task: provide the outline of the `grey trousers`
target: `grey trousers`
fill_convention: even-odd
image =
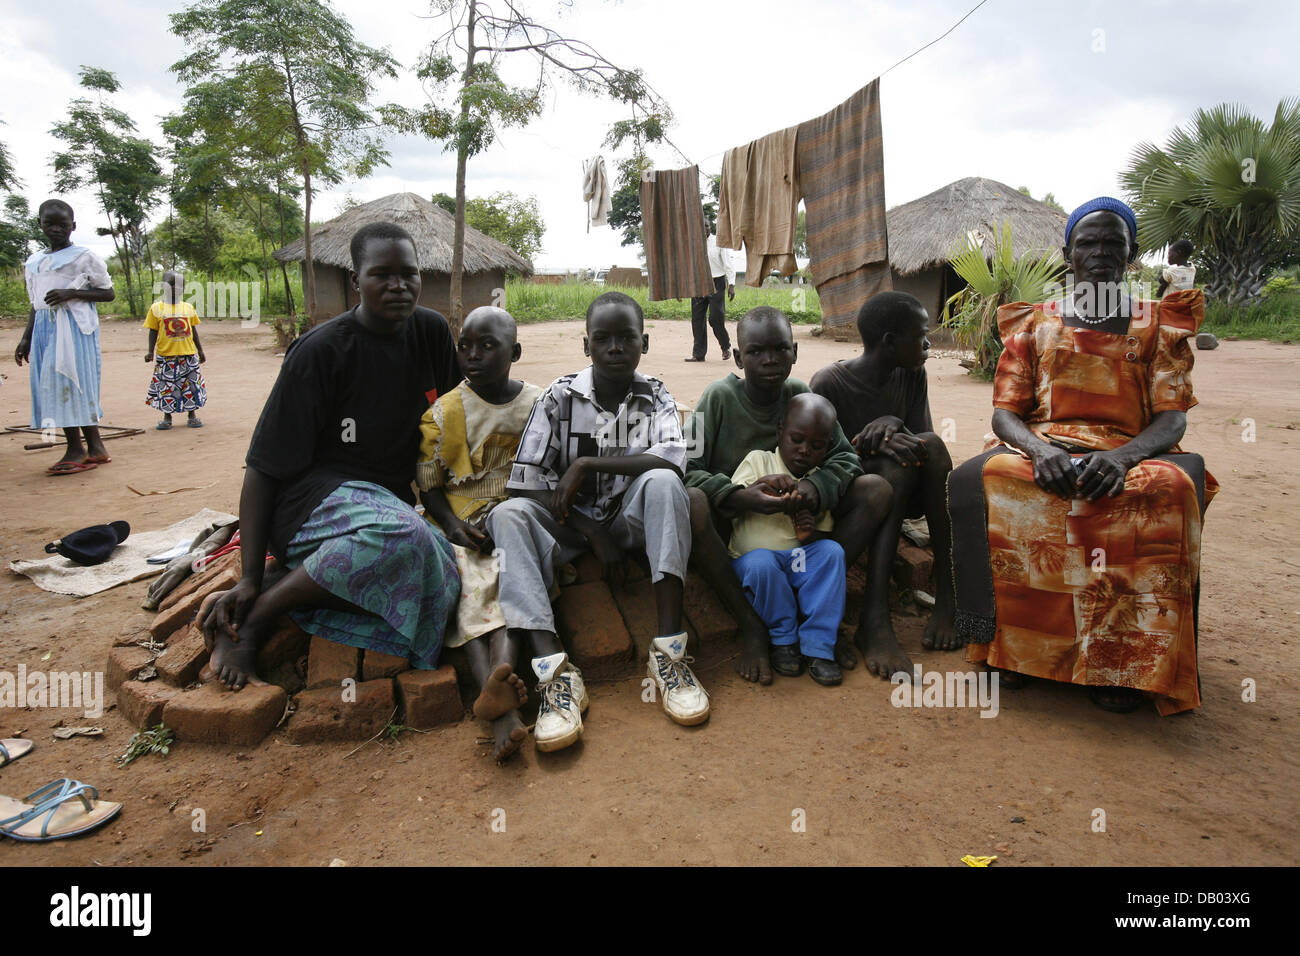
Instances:
[[[499,554],[499,601],[507,627],[556,632],[549,596],[557,568],[589,549],[585,535],[555,520],[548,507],[530,498],[511,498],[493,508],[486,525]],[[635,478],[624,494],[620,510],[608,527],[616,543],[625,550],[644,548],[655,583],[670,574],[684,581],[691,543],[688,499],[682,479],[670,469],[653,469]]]

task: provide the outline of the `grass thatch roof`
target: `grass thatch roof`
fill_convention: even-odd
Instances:
[[[355,207],[313,230],[313,259],[317,263],[351,270],[350,240],[353,234],[364,225],[380,221],[392,222],[408,231],[414,239],[422,271],[450,273],[453,254],[454,216],[420,195],[408,192],[393,194]],[[522,274],[532,274],[532,264],[507,246],[466,225],[464,252],[464,273],[471,274],[500,269]],[[272,254],[280,262],[304,260],[304,240],[300,238]]]
[[[991,253],[993,237],[998,233],[1003,222],[1011,222],[1013,250],[1017,257],[1027,253],[1042,254],[1062,247],[1067,217],[1048,206],[1002,183],[978,177],[969,177],[950,184],[932,193],[887,211],[888,246],[891,265],[896,273],[906,275],[947,262],[952,251],[964,244],[971,231],[980,233],[986,253]]]

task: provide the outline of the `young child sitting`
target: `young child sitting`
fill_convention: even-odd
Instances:
[[[774,452],[757,449],[747,455],[730,479],[734,484],[747,488],[760,484],[787,502],[786,512],[741,514],[735,518],[729,548],[735,571],[756,611],[771,632],[771,667],[779,674],[798,677],[807,662],[810,675],[819,685],[840,685],[843,674],[834,654],[838,628],[844,612],[846,588],[844,549],[830,535],[833,525],[829,511],[814,516],[798,487],[799,481],[815,473],[833,444],[836,421],[834,406],[820,396],[804,393],[791,396],[777,431],[779,445]]]
[[[1188,290],[1194,287],[1196,267],[1187,262],[1195,247],[1189,240],[1183,239],[1170,244],[1168,255],[1168,266],[1163,270],[1157,292],[1157,298],[1162,297],[1167,293]]]
[[[162,299],[152,304],[143,325],[149,332],[145,362],[156,362],[145,403],[165,413],[155,427],[159,430],[172,429],[172,415],[177,412],[187,412],[187,426],[194,428],[203,427],[195,412],[206,404],[206,385],[199,365],[207,361],[196,330],[200,320],[193,304],[182,301],[184,279],[180,273],[169,269],[162,276]]]
[[[481,693],[474,706],[476,716],[492,722],[495,740],[494,759],[502,762],[517,750],[527,734],[517,708],[527,699],[523,682],[514,672],[518,656],[518,639],[509,633],[497,599],[498,573],[493,540],[485,529],[488,514],[507,497],[506,485],[521,435],[541,388],[509,377],[513,363],[520,359],[516,322],[508,312],[493,306],[471,310],[462,327],[455,356],[465,381],[440,397],[421,419],[421,446],[416,475],[426,516],[436,523],[452,543],[461,580],[461,594],[456,613],[445,634],[443,647],[465,646],[470,666]]]
[[[732,374],[707,386],[686,426],[690,450],[686,478],[691,507],[692,562],[739,625],[742,648],[735,667],[744,679],[770,685],[772,677],[769,630],[749,602],[734,571],[726,545],[735,518],[746,513],[769,514],[785,511],[789,503],[761,483],[742,489],[731,478],[749,451],[776,446],[777,429],[793,396],[809,391],[807,385],[789,376],[798,351],[787,315],[775,308],[758,307],[743,315],[737,326],[734,359],[743,376]],[[853,563],[890,506],[890,487],[880,476],[863,475],[858,456],[836,423],[832,443],[821,468],[797,481],[813,512],[830,511],[834,520],[833,535],[844,551],[846,566]],[[875,668],[893,660],[898,648],[859,643]],[[836,644],[836,660],[843,669],[856,663],[853,647],[846,642]]]
[[[954,625],[954,603],[950,553],[951,535],[946,496],[947,477],[953,467],[945,444],[932,429],[925,364],[928,356],[928,314],[918,299],[906,293],[888,292],[871,297],[859,310],[857,325],[864,353],[854,359],[838,361],[816,372],[810,384],[813,391],[829,399],[860,457],[864,472],[884,478],[893,490],[892,504],[887,516],[870,539],[861,625],[879,642],[897,642],[888,607],[890,573],[904,518],[926,516],[934,552],[935,604],[921,642],[925,648],[948,650],[959,647]],[[911,662],[901,650],[892,670],[870,668],[886,679],[898,670],[911,671]]]
[[[709,716],[709,699],[689,667],[682,618],[683,584],[690,547],[688,504],[681,476],[686,450],[674,400],[662,383],[635,371],[649,345],[639,304],[621,292],[598,295],[587,310],[583,352],[591,357],[591,367],[560,378],[544,390],[527,423],[507,486],[514,497],[497,506],[488,517],[488,532],[502,554],[498,597],[507,627],[531,645],[541,701],[534,733],[538,751],[558,750],[579,740],[587,695],[580,672],[568,660],[557,635],[549,596],[557,567],[591,547],[611,584],[625,580],[625,549],[643,548],[649,560],[658,615],[658,636],[650,643],[649,668],[667,716],[684,725],[700,724]]]

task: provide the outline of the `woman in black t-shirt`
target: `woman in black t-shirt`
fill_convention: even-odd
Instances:
[[[256,680],[256,650],[282,614],[289,613],[304,630],[339,643],[407,658],[416,669],[436,668],[445,625],[459,597],[459,581],[452,547],[438,529],[415,512],[411,485],[418,453],[420,417],[435,398],[460,382],[450,330],[441,314],[415,306],[422,286],[414,243],[403,229],[387,222],[361,228],[352,238],[353,280],[361,305],[309,331],[292,345],[251,440],[241,500],[242,579],[235,587],[205,602],[198,619],[212,653],[208,672],[234,689]],[[274,584],[262,587],[267,547],[289,572]]]

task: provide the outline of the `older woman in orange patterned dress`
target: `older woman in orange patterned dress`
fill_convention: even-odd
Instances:
[[[1005,348],[995,376],[993,430],[1000,442],[951,473],[950,486],[958,631],[968,644],[968,658],[1001,669],[1004,687],[1039,677],[1089,686],[1094,704],[1123,713],[1152,698],[1162,715],[1199,707],[1196,632],[1202,514],[1218,487],[1199,456],[1180,451],[1187,410],[1196,404],[1189,375],[1193,362],[1191,342],[1204,316],[1203,297],[1198,289],[1175,293],[1158,302],[1130,300],[1120,285],[1126,264],[1136,255],[1136,218],[1124,203],[1104,197],[1077,209],[1067,226],[1065,256],[1076,280],[1072,292],[1056,303],[1006,305],[997,317]]]

